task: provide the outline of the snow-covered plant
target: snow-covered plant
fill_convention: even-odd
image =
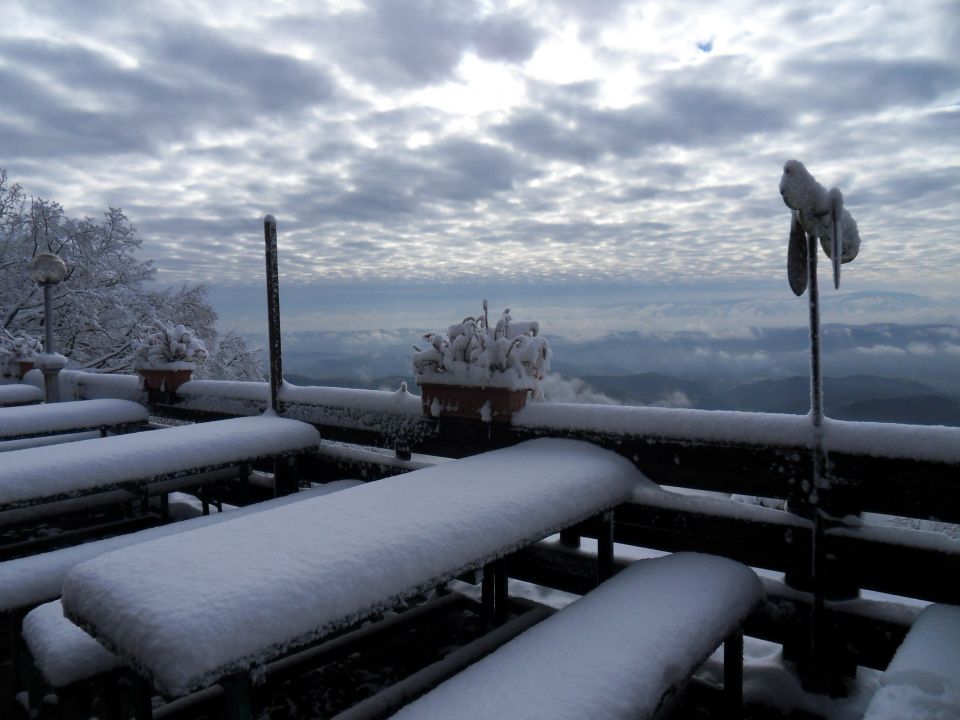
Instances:
[[[7,360],[17,362],[27,362],[35,360],[37,355],[42,352],[42,346],[39,339],[26,335],[14,336],[5,331],[0,334],[0,356]]]
[[[507,308],[493,326],[489,321],[487,300],[483,300],[483,314],[475,318],[468,315],[461,323],[450,326],[446,332],[426,333],[423,337],[430,344],[424,349],[414,346],[413,367],[418,383],[424,382],[444,384],[533,390],[535,397],[541,397],[540,382],[549,370],[550,350],[547,340],[539,334],[539,323],[535,321],[521,322],[513,320]]]
[[[188,364],[201,363],[209,356],[202,340],[194,335],[193,330],[181,324],[176,325],[163,325],[152,328],[141,338],[133,342],[133,365],[137,368],[154,368],[168,366],[172,364]]]

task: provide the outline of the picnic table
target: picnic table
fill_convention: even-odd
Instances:
[[[540,539],[606,511],[626,500],[642,477],[629,460],[595,446],[574,440],[538,439],[503,449],[359,486],[325,498],[306,501],[112,552],[75,567],[63,581],[63,613],[91,634],[167,697],[181,696],[227,678],[233,687],[248,685],[251,670],[472,569],[482,568]]]

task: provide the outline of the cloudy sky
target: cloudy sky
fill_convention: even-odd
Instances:
[[[443,303],[457,307],[432,325],[454,321],[488,294],[496,307],[509,302],[561,318],[572,306],[603,305],[608,322],[638,330],[650,317],[622,309],[735,299],[790,302],[795,322],[806,316],[786,287],[784,265],[789,214],[777,192],[783,161],[796,157],[827,187],[840,186],[862,233],[861,256],[844,270],[844,292],[898,291],[923,296],[929,320],[956,319],[960,264],[960,1],[770,3],[755,1],[661,3],[606,0],[374,0],[201,2],[188,0],[6,0],[0,13],[0,165],[30,193],[60,201],[72,215],[98,214],[108,206],[121,206],[141,232],[144,256],[156,259],[162,283],[207,282],[226,322],[252,327],[263,320],[262,216],[272,212],[279,219],[284,316],[304,329],[417,325]]]

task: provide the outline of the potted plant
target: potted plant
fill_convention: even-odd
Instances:
[[[208,355],[203,342],[195,336],[192,330],[182,324],[157,326],[150,329],[144,336],[133,343],[133,367],[143,379],[143,386],[149,390],[175,392],[178,387],[189,380],[198,363],[202,363]]]
[[[539,334],[539,323],[535,321],[523,322],[514,321],[507,308],[494,326],[489,322],[487,301],[483,299],[483,314],[476,318],[467,316],[461,323],[449,327],[447,332],[426,333],[423,337],[429,344],[423,349],[416,346],[412,361],[417,383],[420,387],[424,415],[433,417],[450,416],[495,421],[508,421],[512,414],[524,406],[529,395],[542,400],[540,382],[549,370],[550,350],[547,340]]]
[[[27,335],[15,336],[4,330],[0,337],[0,374],[7,378],[20,379],[30,370],[36,367],[37,357],[43,351],[39,339]]]

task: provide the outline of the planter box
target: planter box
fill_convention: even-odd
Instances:
[[[525,389],[516,389],[424,383],[420,383],[423,414],[428,417],[454,417],[488,421],[508,422],[513,413],[524,407],[529,391]]]
[[[178,387],[191,379],[193,369],[169,369],[139,368],[135,371],[143,378],[144,387],[149,390],[154,390],[170,392],[175,392]]]

